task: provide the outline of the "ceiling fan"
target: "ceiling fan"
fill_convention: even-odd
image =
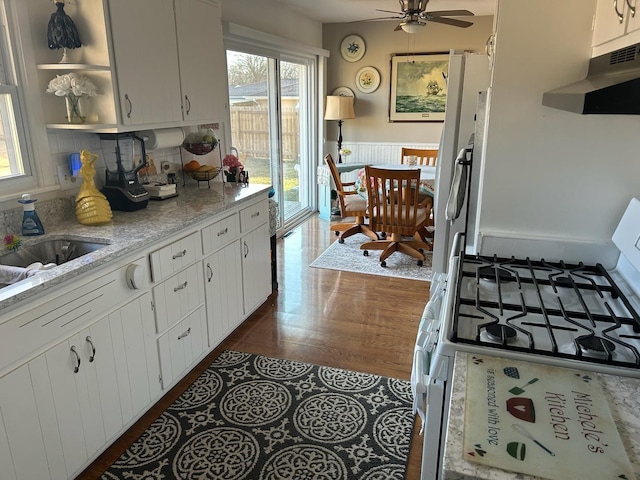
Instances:
[[[429,0],[399,0],[401,12],[396,12],[387,10],[375,9],[378,11],[394,14],[395,16],[382,17],[370,19],[364,21],[372,21],[394,19],[400,19],[401,21],[394,31],[403,30],[408,33],[416,33],[429,22],[439,23],[464,28],[471,26],[472,22],[465,21],[446,17],[455,16],[473,16],[474,14],[467,10],[447,10],[426,12],[426,8]]]

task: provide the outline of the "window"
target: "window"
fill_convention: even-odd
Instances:
[[[0,182],[5,182],[13,178],[30,175],[30,171],[27,154],[25,128],[21,111],[20,90],[17,84],[8,35],[8,24],[4,1],[0,5],[0,137]]]

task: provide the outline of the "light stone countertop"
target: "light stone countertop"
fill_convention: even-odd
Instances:
[[[489,468],[483,465],[472,463],[463,459],[463,442],[467,372],[467,352],[456,352],[453,380],[453,385],[449,419],[446,435],[446,443],[443,462],[443,480],[489,479],[494,480],[538,480],[541,478],[503,470],[499,468]],[[596,374],[601,382],[622,441],[626,448],[628,457],[634,469],[636,479],[640,479],[640,417],[638,413],[640,409],[640,379],[612,375]],[[579,462],[579,459],[571,459],[567,461]]]
[[[189,183],[184,187],[179,184],[177,197],[160,201],[150,200],[146,208],[132,212],[113,211],[113,219],[109,224],[98,226],[86,226],[79,223],[73,214],[69,214],[60,221],[48,222],[46,217],[40,217],[45,227],[45,235],[37,237],[21,237],[24,245],[41,241],[45,238],[57,239],[62,237],[108,244],[101,249],[63,264],[0,290],[0,314],[5,310],[34,295],[41,294],[64,282],[98,267],[147,247],[182,230],[253,199],[260,194],[266,198],[271,185],[246,185],[231,183],[211,182],[211,187],[207,188],[206,183]]]

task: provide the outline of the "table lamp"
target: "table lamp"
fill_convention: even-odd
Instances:
[[[326,107],[324,119],[327,120],[338,120],[338,127],[339,131],[337,140],[338,154],[338,163],[342,163],[340,151],[342,146],[342,124],[344,119],[351,119],[355,118],[355,115],[353,107],[353,97],[332,95],[327,97]]]

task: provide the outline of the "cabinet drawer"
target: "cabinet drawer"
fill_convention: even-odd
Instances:
[[[178,321],[188,313],[204,303],[204,291],[200,264],[193,264],[192,266],[167,279],[153,288],[153,293],[156,318],[156,323],[157,333],[161,333]]]
[[[211,225],[202,229],[202,233],[203,251],[205,255],[213,252],[237,239],[239,235],[240,229],[239,218],[237,214],[234,214]]]
[[[268,221],[268,198],[262,201],[240,211],[241,232],[246,233]]]
[[[157,282],[177,272],[186,266],[194,262],[199,256],[201,252],[200,236],[197,231],[194,233],[175,242],[157,251],[150,254],[150,259],[153,281]]]
[[[158,347],[163,389],[168,388],[189,367],[198,359],[205,350],[207,345],[206,332],[206,314],[202,306],[176,325],[165,334],[158,339]]]

